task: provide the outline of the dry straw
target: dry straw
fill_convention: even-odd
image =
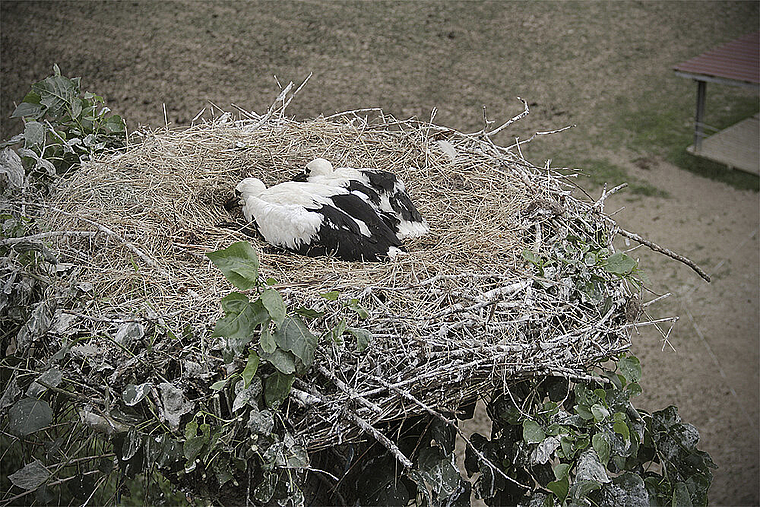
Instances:
[[[312,371],[296,382],[286,418],[313,451],[369,433],[382,440],[376,429],[381,422],[429,412],[445,413],[514,379],[542,373],[581,378],[585,367],[628,348],[637,312],[626,282],[596,267],[604,304],[582,301],[559,269],[545,271],[543,278],[523,257],[524,249],[549,258],[571,236],[610,247],[618,228],[603,212],[603,199],[595,203],[576,199],[566,178],[552,170],[535,167],[523,159],[517,146],[502,148],[491,142],[491,135],[524,115],[526,111],[496,129],[467,134],[416,119],[398,120],[375,110],[350,112],[306,121],[291,120],[283,113],[293,94],[289,86],[265,115],[246,112],[237,121],[229,112],[187,128],[145,132],[142,141],[121,152],[88,164],[61,184],[44,218],[63,260],[70,262],[69,293],[77,295],[57,310],[72,316],[60,332],[94,335],[90,349],[74,350],[91,366],[72,373],[94,405],[106,399],[105,385],[118,394],[128,384],[172,382],[191,404],[214,396],[208,385],[228,374],[210,330],[221,315],[219,300],[234,289],[203,254],[247,239],[260,254],[262,277],[275,279],[290,308],[301,305],[329,312],[323,321],[311,322],[317,332],[345,317],[349,324],[370,330],[374,340],[364,354],[351,344],[321,340]],[[381,168],[395,173],[405,181],[410,195],[430,224],[431,234],[406,243],[407,254],[389,263],[344,262],[328,257],[310,258],[276,250],[259,237],[247,235],[240,209],[227,210],[236,183],[250,175],[272,184],[288,180],[315,157],[326,157],[336,166]],[[355,297],[371,316],[363,321],[319,297],[322,292],[339,290],[341,302]],[[149,349],[125,342],[129,323],[136,325]]]

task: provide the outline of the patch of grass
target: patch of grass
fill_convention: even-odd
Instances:
[[[686,147],[693,143],[693,124],[694,104],[687,101],[687,98],[695,100],[694,97],[682,97],[670,103],[659,104],[659,107],[632,101],[622,105],[616,128],[628,133],[624,142],[630,149],[643,153],[655,154],[675,165],[698,175],[722,182],[739,189],[760,190],[760,177],[741,171],[728,170],[725,165],[695,156],[686,151]],[[757,113],[760,103],[757,96],[748,95],[745,91],[715,85],[707,87],[708,93],[706,104],[706,123],[719,130],[730,126]]]
[[[670,197],[667,192],[657,188],[646,182],[629,175],[624,168],[614,164],[606,159],[584,159],[579,162],[574,162],[570,164],[564,164],[563,161],[555,161],[554,166],[558,166],[577,167],[580,172],[580,177],[579,184],[584,187],[595,188],[603,186],[606,182],[609,188],[616,186],[622,183],[628,183],[628,187],[623,191],[630,194],[647,196],[666,197]]]

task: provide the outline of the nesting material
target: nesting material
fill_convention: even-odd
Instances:
[[[209,384],[227,375],[215,339],[209,338],[215,322],[222,315],[219,300],[234,289],[203,254],[245,239],[259,252],[262,277],[274,278],[290,309],[302,306],[328,311],[326,317],[308,324],[318,333],[342,319],[373,334],[369,349],[360,354],[347,334],[343,344],[321,339],[312,371],[295,384],[286,418],[312,450],[360,437],[366,431],[357,420],[373,424],[431,411],[451,411],[511,379],[537,374],[582,375],[585,367],[628,347],[632,323],[626,319],[627,287],[620,278],[594,267],[605,304],[582,302],[558,269],[541,275],[523,256],[524,249],[548,257],[570,235],[611,245],[616,225],[593,204],[574,198],[564,177],[551,170],[536,168],[521,157],[518,149],[497,147],[486,133],[466,134],[415,119],[401,121],[377,112],[370,119],[354,112],[299,122],[272,111],[262,116],[251,113],[239,121],[228,114],[188,128],[153,131],[125,151],[88,164],[61,185],[44,218],[50,231],[83,231],[92,233],[54,236],[63,260],[73,265],[78,295],[65,311],[76,315],[78,329],[99,336],[113,336],[127,322],[138,322],[153,345],[151,351],[137,349],[140,362],[103,339],[111,368],[88,370],[86,384],[106,383],[117,394],[128,383],[172,381],[190,402],[210,395]],[[378,168],[395,173],[406,182],[407,191],[430,226],[430,234],[404,242],[408,253],[390,262],[344,262],[328,257],[306,257],[274,249],[258,237],[247,236],[241,211],[224,207],[238,182],[249,175],[263,180],[268,186],[290,179],[315,157],[325,157],[337,167]],[[340,304],[355,297],[370,315],[364,321]],[[329,303],[319,294],[339,290],[339,303]],[[163,381],[150,371],[165,372]]]

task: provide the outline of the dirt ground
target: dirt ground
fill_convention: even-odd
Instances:
[[[626,142],[640,126],[623,120],[622,110],[635,105],[651,107],[653,114],[673,101],[686,104],[680,128],[689,129],[694,85],[672,75],[672,65],[758,28],[758,2],[517,3],[499,2],[298,2],[240,3],[162,2],[0,2],[0,139],[20,131],[19,122],[7,118],[32,83],[49,75],[55,62],[67,76],[82,76],[83,88],[104,96],[111,109],[125,117],[131,131],[140,126],[186,125],[210,101],[228,109],[230,102],[261,113],[277,94],[276,80],[301,82],[311,71],[311,81],[289,108],[299,118],[377,105],[393,115],[426,117],[437,107],[436,123],[462,130],[480,129],[486,104],[490,120],[505,120],[521,110],[516,95],[531,102],[531,114],[502,135],[501,142],[570,124],[578,126],[562,134],[535,139],[523,152],[538,166],[547,158],[606,159],[634,177],[668,193],[666,197],[620,194],[607,201],[607,212],[626,207],[614,216],[622,226],[693,259],[714,276],[707,285],[687,267],[641,248],[635,251],[655,293],[673,295],[650,309],[654,316],[680,315],[666,343],[652,329],[641,329],[632,344],[644,367],[640,407],[654,411],[671,404],[701,432],[701,445],[719,465],[709,496],[713,505],[760,505],[758,408],[760,404],[759,303],[758,194],[689,173],[644,150],[632,151]],[[645,155],[650,168],[642,169],[633,162]]]

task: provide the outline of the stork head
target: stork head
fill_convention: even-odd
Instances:
[[[258,196],[266,190],[265,184],[260,180],[256,178],[245,178],[236,186],[235,191],[236,195],[244,202],[248,196]]]
[[[306,164],[305,169],[306,176],[324,175],[328,175],[333,173],[333,165],[328,160],[321,158],[317,158]]]

